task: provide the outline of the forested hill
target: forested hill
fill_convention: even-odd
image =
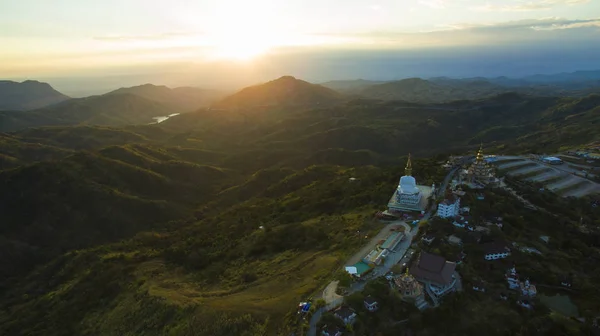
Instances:
[[[12,81],[0,80],[0,111],[7,110],[29,110],[43,107],[64,101],[69,99],[69,97],[57,91],[48,84],[36,81],[28,80],[20,83]]]
[[[297,79],[291,76],[284,76],[278,79],[262,84],[245,88],[215,104],[219,108],[249,108],[263,106],[303,106],[328,105],[341,101],[343,97],[340,93],[326,87]]]
[[[449,154],[475,150],[482,141],[489,152],[549,152],[598,139],[600,95],[581,98],[538,98],[506,93],[493,98],[440,104],[417,104],[400,101],[354,100],[323,106],[283,105],[235,110],[204,109],[171,118],[162,124],[107,127],[82,125],[33,128],[0,135],[0,265],[0,335],[8,335],[250,335],[286,335],[303,330],[295,312],[298,302],[314,295],[339,267],[379,226],[368,219],[386,203],[394,189],[408,153],[414,154],[413,173],[419,184],[439,183],[446,174],[438,162]]]

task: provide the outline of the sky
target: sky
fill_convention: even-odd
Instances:
[[[284,0],[101,0],[0,0],[0,76],[7,78],[75,78],[79,77],[138,78],[152,74],[174,83],[236,75],[250,82],[288,73],[317,80],[354,78],[418,76],[421,71],[434,69],[442,75],[467,76],[480,73],[494,75],[494,69],[516,75],[528,72],[557,72],[571,70],[600,69],[600,57],[582,54],[598,52],[600,43],[600,0]]]

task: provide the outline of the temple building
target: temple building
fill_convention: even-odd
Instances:
[[[392,213],[397,212],[407,212],[418,211],[420,212],[425,210],[430,197],[435,187],[435,186],[428,187],[428,186],[417,185],[416,180],[412,175],[412,168],[411,157],[409,155],[405,171],[405,175],[401,177],[398,185],[388,204],[389,211]]]
[[[410,269],[410,273],[420,282],[422,283],[427,293],[435,300],[455,290],[455,286],[458,277],[455,273],[456,263],[447,261],[443,257],[425,252],[421,252],[417,260]]]
[[[476,157],[475,162],[470,166],[466,172],[467,182],[471,184],[483,185],[483,186],[487,185],[491,183],[497,183],[498,179],[495,177],[494,170],[489,166],[484,157],[483,152],[482,146],[481,145]]]
[[[398,290],[402,300],[407,302],[414,303],[416,307],[421,310],[426,309],[428,305],[424,298],[424,294],[423,285],[418,282],[409,272],[409,270],[407,267],[406,273],[399,275],[394,278],[394,282]]]

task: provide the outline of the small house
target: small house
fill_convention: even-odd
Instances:
[[[346,324],[353,324],[354,321],[356,317],[356,315],[355,311],[351,308],[347,306],[343,306],[334,311],[334,316],[335,316],[340,319]]]
[[[332,326],[324,325],[321,334],[323,336],[339,336],[343,335],[341,329],[338,327],[331,325]]]
[[[482,292],[486,292],[483,282],[479,281],[473,283],[472,288],[475,291]]]
[[[561,281],[561,286],[562,286],[566,288],[571,288],[572,284],[572,280],[571,276],[565,276]]]
[[[517,301],[517,304],[522,307],[527,309],[531,309],[533,308],[531,304],[528,300],[523,300],[521,301]]]
[[[378,308],[378,302],[373,297],[369,295],[364,300],[364,305],[367,310],[371,312],[373,312],[377,310]]]
[[[505,258],[510,255],[510,249],[504,243],[496,242],[491,242],[483,245],[484,255],[484,260],[496,260]]]
[[[423,236],[421,240],[428,245],[429,245],[435,240],[435,236],[431,234]]]

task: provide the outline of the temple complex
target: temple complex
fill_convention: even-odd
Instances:
[[[475,162],[467,169],[466,174],[466,179],[468,183],[475,185],[480,185],[484,186],[492,183],[496,183],[499,181],[495,176],[493,168],[489,166],[484,158],[482,146],[481,145],[476,157]]]
[[[399,212],[424,211],[427,206],[428,201],[434,189],[434,186],[430,187],[416,184],[416,180],[412,175],[412,166],[410,154],[409,155],[405,171],[405,175],[401,177],[398,185],[388,204],[389,212]]]

